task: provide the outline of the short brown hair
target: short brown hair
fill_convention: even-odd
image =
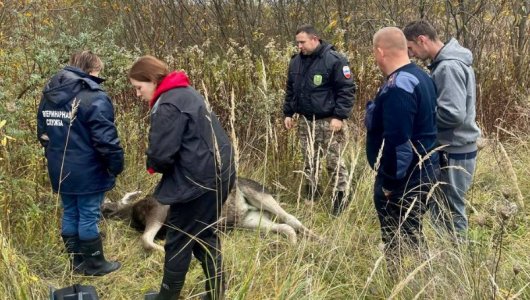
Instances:
[[[437,32],[433,25],[425,19],[422,19],[408,23],[404,28],[403,31],[407,40],[410,41],[415,41],[418,36],[423,35],[427,36],[432,41],[438,40]]]
[[[158,84],[170,73],[167,64],[160,60],[152,56],[148,55],[140,57],[136,60],[130,69],[128,73],[128,78],[136,80],[142,82],[152,82]]]
[[[104,65],[101,59],[95,54],[89,50],[85,50],[83,51],[77,52],[71,55],[69,62],[69,65],[76,67],[82,70],[88,74],[94,71],[99,72],[103,70]]]

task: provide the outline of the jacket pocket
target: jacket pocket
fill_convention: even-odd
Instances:
[[[311,102],[312,110],[315,115],[324,116],[331,115],[334,111],[335,107],[335,103],[333,97],[332,98],[333,92],[330,90],[323,90],[321,91],[316,91],[311,94]]]

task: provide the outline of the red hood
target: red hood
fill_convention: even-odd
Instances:
[[[166,76],[162,81],[157,87],[155,92],[152,98],[149,103],[150,107],[153,107],[157,100],[160,95],[165,92],[171,89],[181,87],[186,87],[190,85],[189,79],[185,73],[181,71],[174,71]]]

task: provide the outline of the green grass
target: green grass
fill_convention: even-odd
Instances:
[[[14,25],[0,27],[0,198],[0,299],[46,299],[49,286],[61,287],[76,283],[93,284],[103,299],[140,299],[147,290],[157,290],[162,276],[163,254],[144,252],[138,240],[139,234],[120,221],[106,220],[101,223],[106,256],[123,262],[122,270],[99,279],[71,275],[60,237],[60,208],[58,198],[50,191],[45,160],[35,138],[35,114],[45,81],[61,67],[73,51],[91,49],[100,54],[106,64],[104,85],[116,105],[116,120],[126,156],[126,170],[107,196],[114,201],[127,192],[141,190],[147,195],[156,185],[157,177],[146,175],[144,159],[149,118],[147,106],[133,97],[125,74],[136,56],[157,53],[173,67],[186,70],[194,86],[204,93],[225,127],[232,129],[237,137],[240,162],[239,173],[263,183],[273,190],[286,209],[323,238],[321,242],[301,240],[297,246],[291,246],[283,236],[247,230],[234,230],[223,234],[222,239],[228,283],[228,299],[387,299],[392,296],[397,299],[529,299],[530,261],[529,210],[525,201],[530,193],[530,152],[528,146],[528,81],[515,79],[528,73],[528,63],[516,63],[512,20],[518,16],[508,3],[491,1],[465,28],[480,33],[475,42],[488,47],[474,49],[477,78],[477,119],[487,137],[500,133],[505,152],[495,142],[480,152],[474,184],[468,195],[472,244],[458,248],[435,234],[427,219],[425,231],[429,244],[429,263],[408,256],[398,277],[389,277],[380,248],[379,227],[372,201],[373,174],[365,163],[362,119],[366,102],[375,94],[382,78],[372,56],[371,37],[379,26],[394,24],[388,11],[375,2],[357,7],[347,28],[330,26],[328,34],[349,59],[358,89],[351,123],[352,143],[346,155],[351,172],[351,205],[339,219],[330,218],[330,185],[319,204],[308,208],[300,198],[300,157],[296,132],[283,130],[281,113],[288,62],[295,49],[274,33],[278,30],[275,17],[270,28],[258,28],[254,45],[247,45],[213,34],[191,47],[181,47],[179,39],[167,45],[168,52],[154,44],[143,46],[127,31],[151,40],[151,26],[131,30],[121,22],[116,22],[116,10],[105,7],[108,1],[90,1],[71,10],[71,1],[0,1],[0,23]],[[454,34],[453,16],[446,11],[448,3],[431,1],[429,15],[440,23],[448,22],[443,35]],[[192,298],[203,290],[202,272],[194,260],[182,296]],[[156,17],[157,11],[141,7],[141,14],[125,15],[125,21],[146,20],[166,21]],[[404,4],[396,13],[402,23],[417,18],[417,12]],[[525,204],[516,215],[503,220],[501,215],[509,203]],[[318,25],[330,24],[328,13],[314,17]],[[201,5],[197,22],[212,20]],[[369,20],[356,20],[355,16],[371,16]],[[290,22],[299,15],[289,13]],[[354,35],[343,35],[344,28]],[[126,48],[129,41],[135,48]],[[334,4],[325,8],[332,11]]]
[[[427,218],[425,231],[428,240],[430,261],[426,262],[414,256],[406,257],[399,276],[389,277],[381,251],[379,228],[371,198],[373,174],[367,167],[362,155],[356,160],[348,160],[355,166],[352,172],[355,182],[352,186],[351,204],[346,212],[338,218],[329,217],[330,195],[326,194],[315,206],[308,206],[298,199],[299,180],[293,170],[301,167],[298,161],[276,163],[268,160],[268,170],[263,168],[264,162],[245,161],[240,164],[240,173],[258,180],[267,178],[267,185],[274,189],[283,206],[322,237],[322,241],[300,240],[297,246],[290,245],[284,236],[263,232],[238,229],[221,234],[228,284],[227,299],[502,299],[517,295],[520,300],[530,296],[526,286],[530,279],[528,254],[530,250],[527,209],[520,209],[518,214],[505,220],[504,225],[499,213],[509,195],[503,189],[514,185],[507,171],[501,168],[503,158],[495,146],[489,146],[480,152],[474,186],[468,197],[475,211],[471,215],[470,245],[457,247],[435,234]],[[163,269],[163,257],[161,253],[143,251],[138,239],[139,235],[123,221],[105,220],[101,223],[107,259],[120,260],[124,266],[117,272],[100,278],[71,275],[59,235],[60,216],[55,195],[47,191],[40,191],[40,199],[32,198],[34,187],[19,180],[10,179],[10,186],[17,188],[15,195],[16,209],[9,212],[9,221],[3,220],[0,230],[1,255],[0,264],[0,294],[16,299],[46,299],[48,286],[61,287],[76,283],[95,285],[102,299],[141,299],[145,292],[158,289]],[[128,168],[113,191],[107,195],[115,201],[125,192],[140,188],[146,193],[153,187],[157,179],[144,173],[142,164],[128,162]],[[525,176],[525,162],[528,152],[526,144],[508,143],[510,153],[517,152],[517,157],[512,162],[519,179],[518,185],[523,192],[529,191]],[[183,293],[183,299],[194,299],[203,289],[203,276],[200,266],[193,260]],[[363,145],[354,145],[349,157],[356,158]],[[3,196],[0,208],[8,197]],[[242,156],[257,155],[243,152]],[[123,145],[130,147],[126,138]],[[131,147],[128,152],[136,155]]]

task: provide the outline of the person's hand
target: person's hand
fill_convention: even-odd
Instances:
[[[341,130],[342,128],[343,121],[339,119],[332,118],[330,122],[330,130],[333,132],[337,132]]]
[[[382,187],[382,190],[386,198],[389,199],[392,193],[393,192]]]
[[[290,117],[286,117],[284,120],[284,124],[286,128],[287,129],[291,129],[293,127],[293,123],[294,123],[292,118]]]

